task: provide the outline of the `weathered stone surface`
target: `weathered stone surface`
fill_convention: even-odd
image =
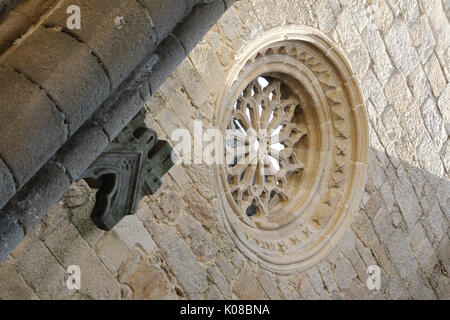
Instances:
[[[301,277],[300,290],[300,294],[302,297],[303,298],[307,300],[317,300],[319,297],[312,286],[308,278],[307,277],[303,277],[302,279]]]
[[[334,18],[333,12],[330,6],[327,2],[321,1],[315,1],[317,2],[313,3],[312,8],[314,12],[318,18],[319,27],[323,32],[327,33],[332,30],[336,23],[335,16]]]
[[[370,62],[370,56],[361,39],[361,37],[354,23],[350,22],[353,20],[352,17],[351,8],[345,7],[338,19],[338,23],[336,27],[336,31],[340,34],[340,39],[343,47],[349,56],[350,60],[354,66],[355,70],[358,74],[362,75],[368,70]]]
[[[413,188],[406,175],[404,171],[399,175],[399,179],[395,183],[393,187],[394,189],[394,195],[395,197],[403,217],[405,220],[409,230],[413,228],[418,219],[421,214],[420,205],[415,195]]]
[[[415,261],[410,247],[402,231],[397,229],[392,235],[387,244],[388,249],[391,257],[396,266],[399,273],[402,279],[408,282],[412,282],[417,269],[417,265]]]
[[[182,189],[187,185],[192,183],[191,179],[188,175],[185,168],[181,165],[174,165],[169,172],[169,174],[174,180],[181,189]]]
[[[252,1],[248,1],[251,5],[253,10],[256,12],[257,18],[261,20],[267,22],[262,24],[262,25],[265,30],[284,24],[285,20],[286,13],[280,10],[280,11],[276,10],[275,3],[271,2],[267,2],[263,5],[260,5],[259,1],[255,0],[250,0]],[[303,18],[303,15],[299,15],[300,18]],[[292,5],[292,12],[294,8]]]
[[[24,237],[24,232],[19,224],[17,217],[8,214],[4,212],[0,211],[0,261],[3,261],[11,252],[22,240]]]
[[[81,205],[70,209],[70,221],[74,224],[78,231],[81,235],[88,243],[92,248],[95,248],[99,240],[104,236],[105,232],[95,226],[90,217],[90,216],[95,204],[94,202],[95,196],[84,181],[77,182],[79,183],[82,182],[83,188],[77,189],[87,194],[90,200]]]
[[[17,12],[11,12],[7,19],[3,19],[1,23],[0,34],[0,53],[2,53],[8,49],[19,36],[26,32],[30,25],[29,21],[24,15]]]
[[[344,290],[350,288],[352,281],[355,276],[355,273],[352,267],[350,262],[342,255],[339,255],[337,260],[335,261],[336,265],[334,272],[336,282],[340,289]]]
[[[22,187],[55,152],[66,140],[68,132],[63,116],[40,88],[21,74],[8,67],[0,66],[0,91],[2,95],[0,102],[0,127],[2,131],[0,138],[0,156],[13,173],[18,188]],[[21,94],[17,95],[17,89],[21,90]]]
[[[18,270],[27,283],[34,289],[39,298],[44,299],[66,299],[74,294],[74,290],[68,290],[65,286],[65,271],[43,244],[37,241],[32,244],[27,253],[19,258],[17,262],[17,266]]]
[[[185,59],[177,68],[175,73],[177,77],[183,84],[189,96],[197,107],[201,106],[205,101],[209,99],[209,95],[205,85],[203,81],[189,60],[190,59]]]
[[[247,265],[242,270],[233,286],[233,291],[239,299],[246,300],[258,300],[267,299],[263,289],[259,283],[256,277]]]
[[[350,229],[349,229],[341,239],[339,242],[337,247],[341,249],[340,250],[343,254],[352,264],[356,264],[360,258],[359,254],[356,248],[356,244],[357,238],[354,232]],[[315,279],[317,278],[317,274],[315,273],[319,270],[316,268],[314,268],[309,271],[308,272],[311,277]]]
[[[156,265],[152,264],[149,258],[142,253],[137,255],[134,252],[134,255],[137,260],[130,256],[123,268],[123,275],[121,280],[128,285],[132,292],[132,299],[145,300],[164,299],[169,293],[172,286],[166,276],[164,271]]]
[[[375,216],[373,222],[374,228],[381,242],[384,243],[389,239],[391,235],[394,231],[394,227],[391,219],[386,209],[384,208],[380,208],[380,209]]]
[[[145,105],[140,97],[139,92],[128,92],[130,93],[124,94],[118,102],[109,108],[107,105],[102,106],[94,113],[93,118],[102,128],[107,135],[108,135],[109,141],[113,141],[122,130],[138,113]]]
[[[152,92],[155,92],[164,82],[172,73],[176,68],[183,60],[185,58],[186,54],[185,50],[182,44],[178,38],[171,34],[162,42],[155,54],[158,60],[153,67],[150,73],[148,82]]]
[[[430,239],[435,245],[437,247],[445,235],[448,231],[448,223],[445,218],[439,206],[435,204],[427,215],[424,219],[424,226]]]
[[[72,0],[65,0],[55,12],[45,19],[44,25],[61,27],[68,33],[87,45],[99,59],[107,71],[113,89],[117,88],[122,81],[127,77],[156,45],[156,35],[152,27],[150,17],[137,1],[118,0],[112,8],[108,0],[94,1],[78,1],[77,5],[81,8],[83,25],[81,29],[67,30],[66,25],[67,16],[66,9],[69,5],[74,4]],[[123,19],[118,20],[121,16]]]
[[[14,11],[23,15],[28,19],[30,23],[34,23],[58,1],[56,0],[33,0],[29,1],[23,1],[16,7]]]
[[[21,0],[1,0],[0,3],[0,18],[2,18],[11,10],[20,3]]]
[[[74,134],[68,142],[62,146],[55,156],[55,160],[61,163],[70,175],[73,180],[77,180],[95,160],[107,146],[109,142],[108,138],[101,128],[97,125],[87,124]],[[80,154],[85,155],[80,160]]]
[[[139,245],[141,247],[149,254],[153,253],[156,249],[155,243],[149,235],[142,222],[134,215],[131,215],[126,217],[120,222],[115,226],[114,231],[118,236],[126,245],[131,250],[135,245]]]
[[[69,134],[72,135],[91,115],[98,106],[105,100],[109,93],[110,85],[108,78],[101,65],[91,53],[87,46],[79,42],[66,33],[43,27],[39,27],[29,36],[9,53],[3,63],[7,64],[23,74],[29,79],[41,87],[51,98],[61,112],[65,115],[65,119],[69,127]]]
[[[447,131],[447,135],[448,133],[450,136],[450,108],[447,107],[450,105],[450,84],[447,84],[447,85],[444,90],[439,99],[438,104],[439,110],[443,118],[445,127]]]
[[[440,279],[437,290],[437,294],[440,300],[448,300],[450,295],[450,278],[448,277],[442,276]]]
[[[427,79],[424,70],[420,64],[407,78],[408,85],[410,88],[418,105],[422,105],[424,101],[428,98],[431,93],[431,87]]]
[[[278,282],[278,286],[282,295],[283,299],[292,300],[297,300],[301,299],[301,298],[298,291],[301,285],[301,281],[295,277],[291,276],[289,277],[284,277],[279,279]]]
[[[421,109],[425,124],[429,131],[435,145],[438,150],[442,150],[441,149],[444,143],[448,140],[448,136],[446,131],[442,117],[440,114],[435,101],[430,97],[424,104]]]
[[[191,128],[193,123],[192,122],[195,116],[194,114],[194,110],[191,103],[188,98],[184,90],[182,89],[171,96],[168,101],[168,106],[174,110],[177,114],[179,118],[187,127]]]
[[[186,215],[179,220],[178,228],[183,237],[187,243],[191,248],[196,256],[202,261],[208,261],[212,259],[216,256],[218,250],[216,244],[212,240],[210,236],[201,225],[198,221],[191,216]]]
[[[388,55],[382,38],[378,30],[374,28],[366,28],[361,35],[362,40],[374,62],[373,68],[379,79],[382,85],[385,85],[388,80],[394,71],[392,64]]]
[[[164,227],[151,218],[145,224],[161,251],[165,259],[181,284],[188,297],[188,298],[195,299],[201,298],[207,289],[207,276],[205,267],[200,264],[180,236],[173,230],[167,227]]]
[[[119,296],[120,288],[117,282],[111,273],[105,268],[96,255],[95,252],[81,236],[74,226],[70,222],[66,221],[45,240],[45,244],[62,265],[66,268],[71,265],[79,265],[81,273],[81,287],[80,291],[83,295],[88,296],[94,299],[117,299]]]
[[[436,46],[436,42],[433,35],[432,31],[427,21],[427,17],[423,14],[417,21],[417,22],[412,28],[410,33],[414,46],[416,47],[420,57],[422,64],[426,62]]]
[[[142,4],[146,6],[152,19],[157,36],[160,40],[165,38],[172,29],[176,26],[177,22],[182,21],[186,15],[190,12],[193,6],[194,5],[203,1],[201,0],[142,0]]]
[[[450,172],[450,140],[447,140],[440,152],[440,155],[445,167],[446,170],[449,174]]]
[[[228,281],[228,282],[232,283],[236,278],[236,272],[234,267],[227,257],[224,256],[223,253],[219,253],[216,259],[216,263],[217,265]]]
[[[387,103],[386,97],[383,92],[383,88],[371,70],[368,70],[361,80],[362,84],[362,89],[366,99],[370,99],[374,107],[375,105],[377,115],[381,114],[385,110]]]
[[[46,216],[42,218],[41,223],[35,228],[31,234],[27,235],[27,237],[29,236],[33,237],[35,234],[39,236],[39,239],[44,241],[55,229],[59,227],[60,223],[64,221],[69,219],[69,214],[70,216],[69,210],[62,201],[60,201],[50,208],[50,209]]]
[[[393,23],[390,29],[385,36],[386,45],[396,67],[404,72],[405,75],[409,75],[415,68],[419,61],[417,54],[412,45],[412,42],[409,34],[407,25],[400,19],[396,19]]]
[[[166,108],[156,119],[166,134],[166,135],[170,137],[175,130],[183,127],[181,123],[176,117],[175,112],[171,110],[173,109]]]
[[[420,273],[419,274],[418,272],[412,281],[408,289],[409,292],[412,298],[416,300],[431,300],[436,299],[436,295],[435,294],[427,282]]]
[[[12,262],[6,261],[0,266],[0,300],[28,300],[32,299],[34,300],[38,298],[31,288],[27,284],[17,272],[13,266]]]
[[[93,199],[93,193],[89,187],[84,180],[81,180],[71,185],[64,195],[63,200],[65,205],[70,208],[81,206],[89,201]]]
[[[366,246],[370,247],[375,243],[379,240],[378,239],[371,223],[365,212],[361,212],[355,219],[351,227],[357,236]]]
[[[214,286],[211,286],[207,293],[205,294],[204,299],[207,300],[225,300],[224,298],[216,286],[212,285]]]
[[[315,268],[312,268],[305,273],[307,276],[309,280],[310,286],[311,284],[317,294],[320,295],[324,289],[324,285],[317,267],[313,267]]]
[[[222,296],[226,298],[227,299],[231,299],[232,297],[232,291],[231,287],[225,278],[216,266],[212,265],[207,267],[207,271],[208,275],[208,279],[214,283],[219,290]]]
[[[165,98],[160,90],[157,90],[153,95],[146,103],[147,111],[149,111],[153,117],[154,117],[158,116],[161,111],[165,108],[165,104],[166,102]]]
[[[196,7],[195,7],[183,23],[177,26],[173,33],[181,41],[187,55],[194,47],[204,36],[225,11],[225,4],[223,0],[212,0]]]
[[[262,287],[267,297],[272,300],[280,300],[281,298],[277,285],[275,280],[271,274],[261,269],[260,269],[257,274],[257,279],[259,283]]]
[[[441,178],[444,174],[444,169],[443,164],[438,154],[439,150],[434,144],[429,134],[425,134],[421,143],[418,148],[419,162],[423,169],[425,169],[427,172],[435,177],[434,180]]]
[[[16,187],[15,183],[14,178],[10,170],[2,160],[0,158],[0,208],[4,206],[10,198],[14,195],[16,191]]]
[[[17,217],[25,233],[29,232],[38,224],[45,214],[50,208],[52,204],[57,202],[63,195],[64,191],[70,186],[70,181],[62,168],[52,164],[47,164],[39,170],[39,171],[8,203],[3,209],[7,213]]]
[[[412,299],[408,291],[404,282],[401,278],[397,273],[394,273],[390,275],[390,282],[389,280],[387,291],[390,298],[394,300],[408,300]]]
[[[432,54],[424,66],[425,75],[426,74],[432,89],[435,97],[439,97],[446,86],[447,82],[442,71],[442,69],[436,55]]]
[[[325,287],[326,290],[331,293],[337,290],[338,290],[338,288],[336,282],[333,277],[333,273],[330,264],[326,261],[324,261],[320,263],[319,262],[318,266],[320,273],[324,283]]]
[[[186,204],[185,210],[194,217],[204,226],[209,229],[215,224],[215,218],[213,215],[211,207],[208,204],[199,194],[197,191],[189,186],[186,186],[183,192],[183,199]]]
[[[127,246],[116,236],[114,232],[108,232],[105,236],[99,243],[97,247],[96,251],[99,257],[107,267],[111,273],[116,274],[118,271],[122,263],[128,254],[129,250]]]
[[[423,228],[419,222],[411,233],[409,237],[409,241],[415,256],[415,258],[419,266],[426,276],[430,276],[438,260],[435,254],[434,249],[431,243],[427,237]]]
[[[204,43],[195,47],[191,54],[191,60],[194,66],[204,80],[207,87],[211,92],[219,92],[224,83],[225,79],[225,75],[215,54],[211,49],[208,43]],[[217,70],[213,74],[208,71],[210,70]]]

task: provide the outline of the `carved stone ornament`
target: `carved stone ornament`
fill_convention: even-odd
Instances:
[[[243,147],[231,164],[214,166],[214,173],[218,195],[222,203],[221,212],[225,225],[237,245],[244,254],[264,268],[280,274],[286,274],[304,270],[318,263],[328,255],[348,227],[354,211],[358,208],[365,184],[368,147],[368,122],[361,92],[355,74],[345,56],[320,32],[308,27],[286,26],[271,30],[253,41],[236,60],[218,100],[215,125],[222,130],[232,129],[238,133],[225,143]],[[250,159],[250,152],[253,148],[258,157]]]
[[[91,218],[98,228],[105,230],[111,230],[124,216],[136,213],[138,203],[144,196],[155,193],[162,184],[161,179],[164,175],[173,165],[171,155],[172,149],[169,143],[165,141],[158,141],[156,133],[144,125],[145,112],[141,111],[128,125],[97,159],[84,174],[83,177],[91,188],[98,189],[96,196],[96,203],[91,215]]]

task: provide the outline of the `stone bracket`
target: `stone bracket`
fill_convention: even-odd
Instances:
[[[98,189],[96,196],[96,204],[90,217],[98,228],[105,230],[110,230],[127,215],[135,214],[139,201],[146,195],[154,194],[162,184],[161,179],[170,169],[174,164],[171,156],[172,148],[167,141],[158,141],[157,134],[152,130],[147,128],[144,123],[145,111],[141,111],[127,126],[96,160],[82,176],[91,188]]]

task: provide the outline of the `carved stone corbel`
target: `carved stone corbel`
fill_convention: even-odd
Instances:
[[[98,228],[105,230],[110,230],[123,218],[136,212],[139,201],[145,196],[155,193],[162,184],[161,179],[173,165],[171,156],[172,148],[167,141],[158,141],[157,134],[152,130],[147,128],[144,123],[145,112],[141,111],[96,160],[82,176],[90,187],[98,190],[96,194],[96,203],[91,215],[91,219]]]

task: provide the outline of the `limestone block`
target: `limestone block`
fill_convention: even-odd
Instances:
[[[24,236],[24,233],[18,222],[17,218],[13,216],[0,211],[0,261],[3,261],[9,254],[22,240]]]
[[[65,116],[71,135],[83,124],[106,98],[109,94],[109,81],[101,65],[91,53],[88,47],[67,34],[48,28],[39,27],[8,54],[4,63],[12,67],[22,73],[34,83],[42,87]]]
[[[16,190],[15,181],[14,183],[14,178],[11,173],[10,170],[2,160],[0,158],[0,208],[2,208],[11,197],[15,194]]]
[[[238,278],[233,286],[233,291],[239,299],[246,300],[258,300],[267,299],[267,298],[263,289],[259,283],[256,277],[247,265],[241,272]]]
[[[117,88],[120,84],[156,46],[156,35],[153,29],[151,17],[137,1],[116,0],[112,6],[110,0],[100,0],[96,1],[84,0],[63,0],[59,8],[44,20],[44,26],[59,26],[78,40],[86,44],[98,58],[108,73],[113,89]],[[80,6],[81,14],[81,29],[67,30],[66,25],[67,16],[66,11],[70,4]]]
[[[183,46],[179,40],[171,34],[160,45],[155,53],[158,58],[157,62],[154,66],[148,80],[149,85],[153,94],[159,88],[185,58],[186,54]]]
[[[405,75],[409,75],[415,68],[419,62],[419,59],[417,53],[413,47],[406,23],[405,23],[399,19],[395,20],[390,29],[385,36],[385,40],[387,48],[397,68],[402,70]]]
[[[191,13],[183,23],[176,28],[173,32],[182,43],[187,53],[191,51],[194,47],[204,36],[208,31],[217,21],[225,11],[225,6],[223,0],[214,0],[194,8]]]
[[[29,233],[40,221],[53,204],[57,202],[63,195],[70,185],[70,181],[63,169],[52,164],[46,164],[28,182],[8,203],[2,210],[18,218],[22,227],[24,228],[25,233]]]
[[[67,139],[67,128],[64,117],[41,89],[30,81],[26,77],[10,68],[0,65],[0,90],[2,98],[0,102],[0,126],[1,130],[0,141],[0,156],[12,171],[17,183],[18,188],[22,187],[36,172],[56,151]],[[18,89],[22,94],[17,94]]]
[[[208,287],[206,270],[204,266],[200,264],[186,244],[178,234],[173,229],[163,226],[152,219],[148,219],[145,225],[154,239],[160,249],[165,260],[172,269],[180,284],[181,284],[189,299],[197,299],[203,296]]]
[[[95,160],[98,156],[107,146],[109,142],[108,138],[101,128],[97,125],[88,123],[72,136],[70,140],[65,144],[62,147],[56,154],[55,159],[63,165],[73,180],[78,179]],[[84,155],[81,158],[80,155]]]

